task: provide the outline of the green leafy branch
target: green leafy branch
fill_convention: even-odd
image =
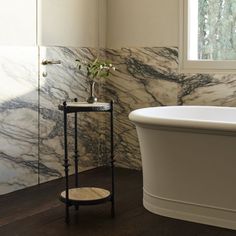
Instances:
[[[106,78],[110,75],[110,71],[113,70],[115,70],[115,68],[111,63],[104,61],[99,61],[99,60],[97,57],[95,60],[91,62],[87,62],[82,60],[76,59],[77,63],[78,61],[77,67],[80,71],[83,67],[85,67],[87,75],[87,77],[93,80],[96,78]]]

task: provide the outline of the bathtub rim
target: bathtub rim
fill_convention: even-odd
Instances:
[[[156,129],[183,131],[184,130],[188,132],[194,132],[207,133],[236,136],[236,115],[235,118],[235,122],[213,121],[200,120],[188,119],[171,118],[155,117],[149,117],[146,115],[141,115],[139,111],[143,110],[155,108],[164,108],[162,107],[148,107],[146,108],[137,109],[129,113],[129,120],[134,124],[143,128]],[[214,106],[182,106],[180,107],[197,108],[215,108],[219,109],[220,107]],[[177,108],[180,106],[165,106],[166,109],[171,108]],[[227,109],[229,108],[232,109],[233,107],[221,107]]]

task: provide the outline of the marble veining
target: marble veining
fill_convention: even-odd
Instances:
[[[179,104],[190,105],[207,105],[226,106],[230,106],[234,107],[236,104],[235,96],[236,82],[236,76],[232,74],[231,75],[221,74],[203,75],[199,74],[199,75],[186,76],[186,77],[182,85],[181,91],[178,96]]]
[[[97,56],[98,52],[96,49],[82,48],[48,47],[50,48],[41,48],[41,59],[45,58],[57,60],[61,60],[61,65],[55,65],[41,66],[40,72],[47,71],[47,77],[40,76],[40,150],[40,163],[44,165],[44,169],[40,169],[40,182],[47,181],[64,175],[64,169],[63,165],[64,157],[63,122],[63,113],[58,110],[58,105],[64,101],[68,101],[69,102],[76,98],[80,101],[85,101],[89,94],[88,91],[89,85],[84,71],[79,71],[77,68],[75,59],[92,60]],[[99,118],[101,115],[97,113],[78,113],[78,119],[79,167],[80,171],[95,167],[102,164],[100,160],[100,143]],[[74,141],[73,139],[74,133],[74,118],[73,114],[69,114],[68,129],[69,156],[71,165],[70,170],[73,174]]]
[[[181,88],[181,84],[178,81],[177,71],[178,69],[178,52],[176,48],[124,48],[120,50],[106,50],[107,59],[116,65],[117,69],[113,75],[107,80],[105,93],[105,97],[114,99],[115,103],[115,140],[116,146],[115,150],[116,156],[116,164],[123,167],[141,169],[141,163],[139,145],[134,125],[128,120],[128,114],[135,109],[150,106],[177,105],[177,95]]]
[[[99,101],[109,101],[113,99],[115,103],[115,153],[116,165],[128,168],[141,169],[141,162],[138,139],[134,125],[128,119],[128,115],[132,110],[143,107],[177,105],[203,105],[236,106],[236,76],[232,74],[183,74],[179,73],[178,47],[151,47],[135,48],[105,49],[58,47],[40,47],[40,61],[47,59],[61,60],[63,64],[57,65],[38,66],[38,47],[0,47],[0,77],[1,82],[0,107],[0,194],[5,193],[63,176],[64,172],[63,163],[64,155],[63,142],[63,113],[57,109],[58,104],[64,101],[72,101],[75,97],[80,101],[85,101],[88,95],[88,82],[85,71],[77,71],[75,59],[92,60],[99,55],[101,59],[108,60],[116,66],[116,71],[112,71],[112,75],[105,80],[100,80],[96,85],[96,91]],[[79,166],[81,171],[102,165],[108,164],[110,147],[109,124],[109,115],[101,113],[78,113],[79,152]],[[73,172],[74,127],[73,129],[74,116],[70,113],[68,122],[69,130],[69,155],[71,164],[70,173]],[[43,72],[47,73],[46,77],[41,76]]]
[[[154,106],[183,105],[205,105],[232,106],[236,106],[236,76],[228,74],[183,74],[179,73],[178,50],[177,48],[154,47],[152,48],[124,48],[117,50],[109,49],[105,50],[107,58],[118,68],[114,74],[107,81],[104,93],[106,98],[110,97],[114,99],[116,108],[115,119],[116,155],[117,165],[129,168],[141,169],[141,160],[138,141],[135,129],[128,119],[128,114],[133,110],[138,108]]]
[[[57,178],[64,175],[64,167],[62,166],[64,157],[63,138],[63,113],[56,108],[63,101],[70,101],[76,97],[81,101],[85,101],[88,95],[88,82],[84,72],[76,70],[76,64],[75,59],[79,58],[87,60],[92,60],[97,56],[98,50],[89,48],[43,47],[40,48],[40,61],[46,58],[59,60],[63,61],[61,65],[45,66],[41,65],[38,69],[38,47],[0,47],[0,70],[1,82],[0,107],[0,194],[2,194]],[[79,170],[81,171],[95,167],[103,164],[101,142],[101,137],[99,125],[99,121],[103,115],[93,113],[89,114],[84,113],[79,115],[79,148],[80,152],[79,163]],[[74,117],[69,114],[69,152],[72,166],[70,169],[72,174],[73,168],[73,154],[74,145],[73,135],[74,131],[73,127]],[[98,96],[100,92],[100,86],[96,87]],[[47,77],[42,76],[43,71],[48,73]],[[38,78],[38,71],[40,75]]]
[[[37,49],[33,47],[0,47],[0,79],[1,83],[0,102],[0,194],[27,187],[38,183],[38,103],[37,80]]]

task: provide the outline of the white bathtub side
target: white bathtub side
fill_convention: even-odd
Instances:
[[[143,201],[145,208],[154,213],[170,217],[196,222],[234,229],[236,229],[236,149],[236,137],[217,134],[207,134],[196,132],[185,132],[185,129],[172,130],[168,129],[142,125],[136,124],[141,150],[143,170],[143,184],[144,192]]]

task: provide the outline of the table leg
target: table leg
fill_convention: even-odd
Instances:
[[[64,156],[65,154],[64,162],[66,186],[66,202],[65,206],[66,206],[65,212],[66,216],[65,215],[65,220],[68,225],[69,221],[69,175],[68,177],[69,169],[68,151],[67,136],[67,115],[66,106],[66,102],[63,103],[64,107],[64,153],[65,151]]]
[[[115,197],[114,193],[115,195],[114,184],[114,142],[113,131],[114,133],[113,126],[113,120],[114,116],[113,111],[113,101],[111,101],[111,108],[110,123],[111,127],[110,128],[110,133],[111,131],[110,135],[111,141],[110,139],[111,149],[110,147],[111,151],[111,163],[112,179],[112,185],[111,202],[111,214],[113,218],[115,215]]]

